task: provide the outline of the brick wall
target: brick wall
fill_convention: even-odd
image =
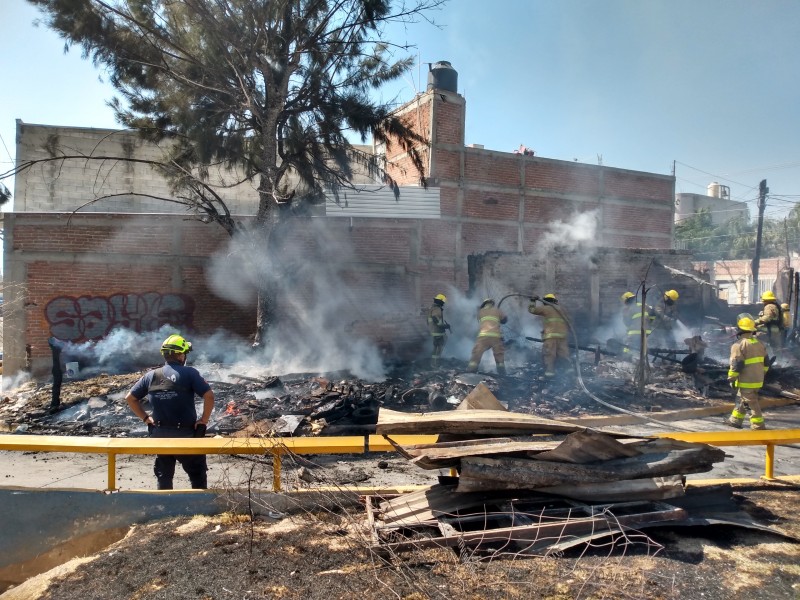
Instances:
[[[501,252],[519,259],[492,259],[492,269],[510,289],[535,290],[551,285],[585,307],[588,278],[585,263],[573,258],[547,266],[537,262],[542,240],[556,220],[565,223],[560,230],[569,236],[575,215],[590,213],[597,219],[593,245],[652,248],[640,257],[611,261],[612,250],[601,251],[602,281],[593,309],[602,317],[615,305],[622,288],[637,287],[639,268],[653,256],[665,256],[688,271],[692,265],[670,251],[674,204],[674,177],[464,147],[465,102],[459,94],[432,92],[421,94],[397,113],[432,143],[422,147],[430,184],[440,189],[441,220],[371,218],[295,220],[287,227],[279,256],[289,267],[285,278],[303,302],[313,303],[315,293],[343,298],[337,317],[353,335],[364,334],[408,358],[428,343],[420,310],[429,306],[431,297],[449,287],[464,291],[488,285],[484,271],[469,270],[470,256]],[[6,290],[10,280],[18,291],[6,291],[6,308],[18,306],[19,322],[6,318],[6,331],[21,331],[15,343],[6,336],[6,366],[21,362],[28,342],[34,358],[45,365],[46,339],[56,325],[69,336],[97,330],[122,307],[135,326],[149,326],[161,311],[186,320],[195,331],[206,332],[222,327],[247,336],[255,327],[255,307],[242,308],[213,294],[206,282],[207,259],[228,240],[219,226],[199,224],[178,215],[145,216],[80,213],[71,217],[60,210],[147,177],[125,167],[107,174],[111,187],[95,188],[109,166],[93,165],[58,176],[40,169],[17,181],[18,212],[40,206],[51,214],[11,214],[6,217],[5,260]],[[88,152],[91,138],[96,143],[97,131],[39,127],[25,137],[29,156],[45,155],[55,142],[66,148],[69,136],[81,141],[81,152]],[[398,181],[413,185],[418,179],[406,153],[395,143],[385,149],[390,170]],[[330,265],[334,276],[322,291],[307,274],[307,266],[315,261]],[[71,314],[97,305],[101,318],[98,324]],[[253,213],[253,191],[231,198]],[[147,206],[131,196],[127,209],[136,212]],[[130,147],[137,142],[114,136],[115,143]],[[159,210],[172,209],[159,202]]]
[[[48,338],[52,336],[78,343],[102,337],[115,327],[123,326],[138,331],[150,331],[168,323],[187,332],[211,333],[221,327],[244,337],[253,334],[255,322],[253,309],[242,308],[217,296],[208,286],[204,268],[209,255],[227,243],[227,235],[218,227],[185,220],[182,216],[159,215],[148,218],[138,215],[13,213],[6,215],[5,260],[5,357],[12,370],[24,366],[27,344],[34,369],[49,368]]]
[[[542,296],[552,292],[557,294],[560,304],[570,311],[580,332],[588,338],[593,329],[612,320],[620,311],[620,295],[626,291],[636,292],[646,275],[648,288],[653,289],[647,303],[656,303],[666,289],[675,289],[679,292],[682,315],[706,314],[708,299],[699,285],[689,277],[677,276],[662,267],[662,265],[692,274],[691,254],[685,251],[603,248],[585,248],[572,251],[557,251],[533,261],[528,254],[492,252],[474,258],[473,293],[475,297],[485,295],[485,290],[498,297],[511,293]],[[593,277],[596,287],[593,291]]]

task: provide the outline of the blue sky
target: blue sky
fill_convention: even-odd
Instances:
[[[523,143],[542,157],[596,163],[599,155],[607,166],[669,174],[676,165],[676,192],[704,193],[711,180],[730,185],[732,198],[754,203],[760,179],[767,179],[770,190],[767,215],[782,217],[800,198],[800,4],[795,0],[496,0],[453,0],[442,10],[430,14],[441,28],[424,23],[389,30],[391,41],[416,45],[409,51],[424,64],[384,95],[406,101],[426,85],[427,63],[448,60],[459,73],[458,89],[467,100],[466,142],[483,144],[488,149],[512,151]],[[114,94],[110,86],[99,81],[100,72],[74,48],[64,56],[61,38],[45,28],[31,25],[38,12],[22,0],[5,0],[0,7],[3,92],[0,96],[0,167],[8,168],[14,152],[15,119],[42,124],[99,127],[115,127],[114,118],[104,103]]]

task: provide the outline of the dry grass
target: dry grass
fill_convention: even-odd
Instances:
[[[670,599],[795,598],[800,587],[800,545],[767,534],[703,528],[672,530],[659,536],[666,548],[654,556],[639,545],[625,545],[625,539],[555,556],[533,558],[509,554],[495,556],[442,548],[415,550],[383,559],[373,552],[362,512],[341,509],[300,513],[277,520],[230,513],[218,516],[173,519],[136,527],[131,534],[66,575],[56,578],[47,590],[34,597],[53,600],[67,598],[127,600],[257,598],[328,600],[359,598],[393,598],[398,600],[459,599],[639,599]],[[782,510],[797,509],[800,501],[784,502]]]

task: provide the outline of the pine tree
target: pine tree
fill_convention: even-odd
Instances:
[[[354,163],[380,178],[381,166],[376,157],[357,151],[348,135],[387,144],[398,143],[407,150],[424,184],[422,161],[416,149],[426,142],[392,115],[390,106],[373,99],[374,90],[400,77],[411,65],[411,58],[392,59],[392,46],[381,37],[385,24],[395,21],[414,21],[443,0],[420,0],[393,8],[392,0],[28,0],[42,11],[45,23],[63,37],[67,47],[78,46],[97,65],[104,68],[119,96],[111,102],[121,126],[137,130],[149,141],[171,140],[171,153],[160,167],[175,189],[232,234],[239,233],[254,236],[260,252],[270,252],[272,235],[288,210],[297,211],[306,203],[320,201],[326,189],[335,191],[350,182]],[[208,183],[209,168],[229,168],[243,179],[256,181],[259,199],[254,228],[246,231],[234,221],[220,197]],[[269,325],[271,299],[269,290],[260,290],[257,317],[258,343]]]

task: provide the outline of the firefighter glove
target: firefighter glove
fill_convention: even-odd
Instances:
[[[531,302],[535,302],[541,299],[540,298],[539,296],[532,296],[530,299]]]
[[[447,324],[444,325],[444,329],[449,331],[450,329],[451,331],[451,327],[450,324],[445,323]]]
[[[205,436],[207,430],[207,426],[205,424],[201,423],[197,423],[195,426],[194,437],[197,438],[201,438]]]

